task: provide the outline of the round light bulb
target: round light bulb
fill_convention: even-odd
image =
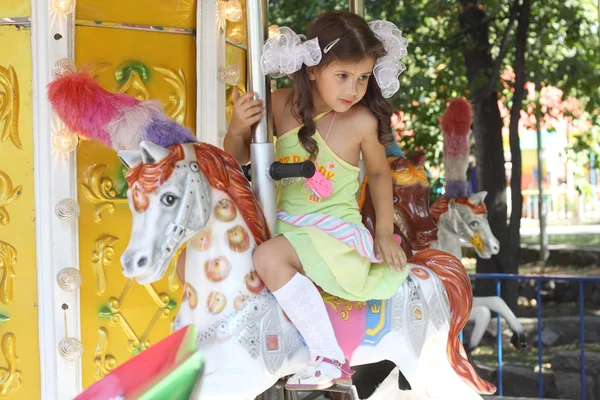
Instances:
[[[55,64],[53,70],[53,74],[55,78],[59,78],[65,75],[75,72],[75,67],[72,62],[71,59],[67,58],[60,58]]]
[[[80,208],[76,200],[70,198],[66,198],[58,202],[55,208],[55,213],[59,219],[66,222],[78,217],[80,213]]]
[[[80,272],[76,268],[68,267],[70,268],[65,268],[60,271],[57,276],[57,283],[59,287],[63,290],[68,292],[72,292],[76,290],[81,286],[82,280],[82,276]]]
[[[59,353],[62,358],[67,361],[75,361],[81,358],[83,351],[83,347],[82,343],[79,339],[72,337],[68,337],[60,341],[58,348]]]
[[[65,15],[71,14],[75,10],[75,6],[76,4],[75,0],[52,0],[51,4],[53,9],[58,13]]]
[[[54,134],[52,140],[53,146],[59,151],[65,153],[69,153],[75,150],[78,144],[78,136],[67,129],[62,129]]]
[[[243,12],[241,4],[239,0],[219,0],[217,4],[217,18],[223,20],[227,19],[232,22],[239,22],[242,18]]]
[[[270,39],[274,39],[279,36],[279,26],[275,24],[272,25],[268,27],[268,34]]]

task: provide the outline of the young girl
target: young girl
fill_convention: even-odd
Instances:
[[[397,28],[389,22],[377,21],[369,25],[360,17],[350,12],[331,12],[319,16],[314,22],[304,42],[288,28],[280,28],[279,36],[266,42],[262,60],[263,72],[277,75],[293,74],[293,88],[277,90],[272,95],[273,121],[277,130],[276,159],[282,162],[299,162],[310,158],[317,164],[317,176],[327,180],[325,185],[315,185],[311,180],[298,179],[280,183],[278,190],[278,235],[258,247],[253,256],[257,272],[306,341],[314,362],[287,380],[289,388],[323,389],[337,383],[348,383],[351,374],[348,363],[336,340],[324,303],[315,284],[327,292],[345,299],[358,301],[393,297],[408,273],[405,255],[393,237],[393,202],[392,183],[384,146],[393,142],[390,124],[392,109],[383,96],[390,97],[399,87],[397,77],[404,67],[398,59],[406,54],[406,42]],[[250,127],[264,115],[262,101],[253,99],[253,92],[235,100],[232,119],[224,143],[225,149],[243,164],[249,162]],[[362,151],[378,221],[374,241],[361,222],[356,196],[359,186],[357,165]]]

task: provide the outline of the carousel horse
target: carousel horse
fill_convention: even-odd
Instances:
[[[198,332],[197,342],[207,361],[200,397],[204,400],[252,399],[273,385],[280,377],[297,372],[309,362],[309,353],[299,334],[255,272],[252,260],[253,249],[270,237],[262,210],[236,160],[215,146],[196,142],[188,130],[172,121],[153,103],[106,92],[89,77],[76,74],[60,77],[49,86],[49,100],[68,128],[86,138],[100,141],[116,150],[127,169],[128,199],[132,214],[132,233],[127,247],[121,258],[124,275],[146,285],[161,279],[177,249],[187,242],[184,276],[184,298],[176,318],[176,329],[194,323]],[[430,398],[457,399],[480,399],[479,394],[494,394],[495,386],[481,379],[470,364],[458,336],[467,321],[472,302],[471,285],[465,269],[458,259],[447,253],[429,249],[418,253],[409,260],[410,274],[392,299],[351,302],[323,293],[340,344],[353,366],[387,359],[395,363],[410,382],[413,392]]]
[[[443,136],[443,150],[445,177],[445,189],[443,197],[437,199],[431,207],[431,214],[438,227],[438,241],[432,247],[448,252],[461,259],[462,255],[461,240],[471,244],[479,257],[486,259],[499,253],[499,242],[492,232],[487,217],[487,210],[484,202],[487,192],[483,191],[470,195],[468,193],[467,172],[468,167],[470,127],[472,123],[471,106],[465,98],[457,97],[450,102],[439,122]],[[504,317],[514,334],[512,340],[516,348],[526,348],[527,342],[523,327],[505,302],[498,296],[475,297],[471,318],[476,322],[469,344],[470,349],[476,347],[481,340],[491,318],[491,311],[496,312]]]
[[[409,159],[388,157],[393,182],[394,206],[394,232],[402,237],[402,248],[409,257],[417,251],[430,247],[438,242],[438,233],[436,208],[429,208],[429,185],[424,167],[425,154],[412,155]],[[527,344],[523,327],[502,298],[495,296],[473,298],[473,307],[468,319],[475,323],[468,341],[468,349],[471,350],[478,346],[489,324],[491,317],[491,311],[498,313],[506,320],[513,332],[512,343],[516,348],[525,348]],[[409,390],[410,386],[402,372],[395,369],[393,364],[387,363],[378,364],[357,368],[354,381],[360,394],[366,397],[371,395],[375,388],[379,386],[376,393],[368,399],[390,399],[394,391],[390,389],[391,385],[404,390]],[[376,225],[375,212],[369,192],[368,181],[364,179],[359,196],[359,205],[365,226],[373,233]],[[490,231],[485,212],[478,221]],[[395,393],[394,399],[407,398]],[[445,200],[436,202],[437,206]],[[382,384],[382,378],[388,376]]]

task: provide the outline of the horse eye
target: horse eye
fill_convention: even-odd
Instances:
[[[478,228],[479,224],[479,222],[477,221],[472,221],[470,224],[471,227],[474,228]]]
[[[177,197],[172,194],[168,193],[164,195],[163,195],[161,199],[161,202],[167,206],[171,206],[176,202],[177,198]]]
[[[393,197],[393,201],[394,203],[398,202],[399,199],[398,196],[394,195]]]

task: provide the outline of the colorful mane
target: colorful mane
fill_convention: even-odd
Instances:
[[[84,138],[99,141],[108,147],[118,150],[137,150],[141,141],[148,141],[166,148],[173,145],[198,142],[190,130],[174,121],[167,116],[157,101],[140,101],[128,95],[110,92],[101,87],[95,80],[84,72],[78,72],[65,75],[55,80],[48,85],[48,98],[54,110],[69,129]]]
[[[195,143],[194,147],[200,170],[213,188],[226,192],[232,199],[242,214],[258,245],[268,239],[270,235],[261,208],[257,206],[252,191],[237,162],[234,158],[216,147],[205,143]],[[182,147],[178,145],[169,148],[169,155],[158,163],[154,164],[140,164],[127,172],[126,178],[131,189],[134,208],[139,212],[145,211],[149,204],[148,195],[158,189],[171,175],[177,163],[184,159],[184,152]]]

